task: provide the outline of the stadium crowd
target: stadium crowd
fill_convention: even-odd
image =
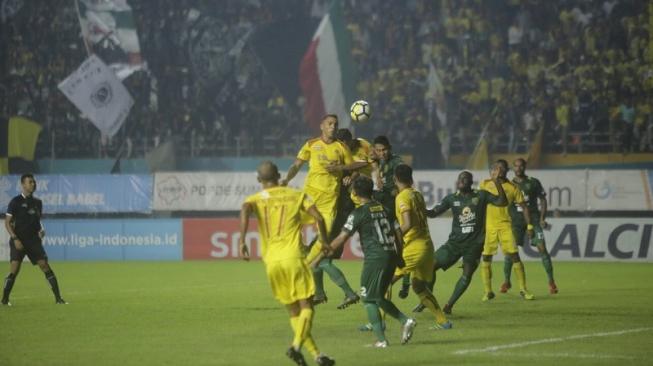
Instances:
[[[647,2],[632,0],[585,1],[503,0],[411,1],[347,0],[344,5],[348,28],[352,36],[352,55],[359,74],[358,95],[372,104],[373,121],[356,132],[364,137],[387,134],[398,152],[418,155],[431,139],[447,140],[451,153],[470,153],[486,125],[492,152],[526,152],[542,125],[545,137],[544,152],[624,152],[653,151],[653,119],[652,115],[653,67]],[[147,70],[136,72],[124,81],[135,102],[124,128],[112,139],[103,138],[56,88],[86,57],[74,3],[64,0],[18,2],[22,7],[1,22],[2,33],[0,104],[4,115],[23,114],[43,124],[36,157],[113,157],[122,141],[126,141],[126,156],[139,157],[163,141],[178,136],[182,155],[195,156],[294,154],[300,140],[312,134],[302,121],[301,100],[286,100],[275,87],[248,42],[248,36],[262,24],[295,16],[321,17],[327,10],[327,0],[241,1],[233,0],[217,3],[197,0],[130,1]],[[435,102],[429,95],[429,68],[432,63],[442,82],[447,113],[435,113]],[[294,147],[287,152],[276,148],[286,143]]]

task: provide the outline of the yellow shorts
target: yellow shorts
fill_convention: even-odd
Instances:
[[[306,187],[305,192],[314,200],[316,208],[324,218],[327,235],[328,236],[330,232],[337,213],[337,204],[338,196],[331,193],[327,193]],[[320,252],[323,244],[318,240],[307,255],[306,260],[309,264]],[[302,223],[307,224],[315,222],[312,217],[306,214],[305,216],[302,216]]]
[[[503,254],[513,254],[518,252],[515,239],[510,225],[492,228],[486,228],[485,240],[482,255],[493,255],[497,254],[499,242],[500,243]]]
[[[305,262],[300,258],[295,258],[271,262],[265,264],[267,276],[274,296],[277,300],[283,304],[291,304],[297,301],[310,298],[315,292],[315,287],[312,272]]]
[[[397,268],[395,271],[395,276],[410,274],[414,278],[429,282],[432,280],[434,264],[434,248],[431,240],[424,240],[418,239],[406,244],[403,250],[403,257],[405,264],[404,268]]]

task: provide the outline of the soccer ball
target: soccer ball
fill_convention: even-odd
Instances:
[[[367,122],[370,117],[370,107],[367,101],[362,100],[358,100],[351,105],[350,110],[350,114],[351,118],[354,123],[363,123]]]

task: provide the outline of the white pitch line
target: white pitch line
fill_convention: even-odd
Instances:
[[[625,356],[621,355],[597,354],[568,353],[524,353],[496,352],[492,352],[490,355],[500,357],[500,356],[519,357],[527,357],[532,358],[543,357],[566,358],[596,359],[612,359],[635,360],[637,357]]]
[[[598,337],[615,336],[632,333],[635,333],[653,330],[652,326],[645,328],[639,328],[622,330],[620,331],[583,334],[564,337],[549,338],[537,340],[523,342],[506,344],[502,345],[490,346],[485,348],[471,349],[466,349],[455,351],[452,354],[459,355],[463,355],[473,353],[495,352],[500,350],[517,348],[540,344],[564,342],[564,341]]]

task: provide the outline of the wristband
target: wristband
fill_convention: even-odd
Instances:
[[[532,224],[528,224],[527,226],[527,230],[533,230],[533,228],[534,228]]]

